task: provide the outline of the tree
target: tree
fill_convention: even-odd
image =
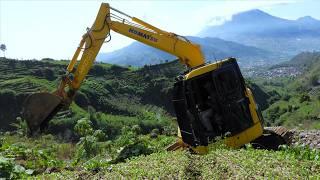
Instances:
[[[3,51],[3,54],[5,58],[5,52],[7,49],[5,44],[1,44],[0,47],[1,51]]]

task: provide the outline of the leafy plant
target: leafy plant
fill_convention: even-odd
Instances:
[[[26,136],[28,132],[28,127],[26,121],[21,118],[22,117],[18,117],[16,118],[17,122],[16,123],[12,123],[11,126],[15,127],[18,134],[22,136]]]
[[[75,132],[79,135],[83,137],[89,135],[91,135],[93,132],[92,124],[91,121],[90,122],[87,118],[83,118],[79,120],[78,119],[77,123],[74,128]]]
[[[316,149],[311,149],[310,147],[301,145],[296,146],[292,147],[290,147],[286,145],[281,145],[280,148],[283,155],[292,156],[297,159],[302,160],[320,161],[320,150]]]
[[[28,169],[26,170],[23,166],[15,164],[14,161],[15,160],[11,158],[7,158],[0,156],[0,178],[11,179],[19,179],[27,176],[33,174],[34,171],[30,169]]]

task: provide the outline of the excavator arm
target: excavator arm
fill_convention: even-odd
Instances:
[[[118,33],[148,45],[169,53],[178,57],[180,61],[188,67],[193,68],[204,64],[204,58],[199,45],[192,43],[184,37],[171,33],[159,29],[137,18],[129,16],[122,12],[111,7],[106,3],[102,3],[96,19],[92,27],[84,34],[79,46],[76,51],[67,69],[68,73],[72,73],[80,53],[83,48],[84,50],[80,62],[74,74],[74,79],[72,82],[72,89],[78,89],[81,83],[89,71],[100,49],[106,38],[110,36],[110,29]],[[110,9],[129,18],[129,21],[110,12]]]
[[[96,18],[92,26],[82,37],[82,39],[69,64],[65,76],[63,76],[58,88],[54,93],[37,93],[30,96],[26,99],[22,115],[27,122],[31,133],[41,128],[45,127],[52,117],[63,107],[68,107],[72,101],[75,94],[91,68],[97,55],[106,39],[110,36],[110,31],[112,30],[123,35],[176,56],[179,58],[180,62],[184,64],[189,68],[195,68],[204,64],[205,62],[200,46],[191,42],[185,38],[176,34],[164,31],[149,24],[137,18],[128,15],[118,10],[111,7],[106,3],[102,3]],[[79,57],[80,61],[78,62]]]

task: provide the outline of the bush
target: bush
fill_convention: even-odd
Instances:
[[[103,66],[99,65],[94,65],[92,69],[90,70],[90,74],[93,74],[95,76],[102,76],[106,74],[106,70]]]
[[[54,72],[51,68],[46,68],[43,70],[43,74],[46,79],[50,81],[52,81],[56,79]]]
[[[96,140],[100,142],[102,141],[105,141],[106,139],[107,138],[105,133],[101,130],[96,130],[93,134],[94,137],[98,139]]]
[[[124,162],[125,160],[135,156],[144,155],[148,155],[152,153],[153,152],[148,146],[145,142],[141,141],[140,142],[136,142],[136,143],[125,146],[120,152],[116,159],[112,161],[113,163]]]
[[[280,148],[283,154],[288,156],[289,154],[296,158],[294,159],[304,160],[319,161],[320,159],[320,150],[316,149],[311,149],[310,147],[301,145],[293,147],[290,147],[286,145],[281,145]]]
[[[309,95],[307,94],[302,94],[300,97],[299,102],[302,103],[306,101],[310,101],[311,99]]]
[[[153,129],[150,134],[150,137],[153,138],[157,138],[160,132],[159,129]]]
[[[320,83],[320,77],[317,75],[313,75],[310,80],[310,84],[313,86],[316,86],[320,84],[319,81]]]
[[[80,91],[78,91],[75,96],[74,100],[77,105],[83,108],[84,108],[88,107],[89,103],[89,99],[86,94]]]
[[[76,158],[76,163],[80,161],[82,158],[86,159],[94,156],[101,152],[101,149],[97,141],[97,138],[91,135],[87,135],[87,136],[80,138],[80,140],[77,144],[78,148],[77,147]]]
[[[26,136],[28,132],[28,127],[26,121],[21,119],[21,117],[18,117],[16,118],[17,122],[15,123],[13,123],[10,125],[16,128],[17,135],[18,134],[22,136]]]
[[[132,126],[132,131],[137,135],[141,133],[142,131],[141,127],[139,125],[136,125]]]
[[[280,115],[280,108],[279,106],[275,106],[275,107],[268,110],[267,112],[268,116],[271,121],[271,123],[274,123],[276,119],[280,117],[281,113]]]
[[[285,93],[282,97],[283,100],[285,101],[289,101],[291,97],[290,95],[286,94]]]
[[[86,118],[83,118],[79,120],[78,119],[77,123],[74,128],[75,131],[78,135],[83,137],[88,135],[92,135],[93,131],[92,127],[92,123]]]
[[[15,164],[13,159],[7,158],[0,156],[0,179],[4,178],[5,179],[20,179],[24,177],[25,178],[29,175],[33,174],[34,171],[30,169],[28,169],[26,170],[23,166]]]

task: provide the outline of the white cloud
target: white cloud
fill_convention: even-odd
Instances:
[[[219,25],[226,21],[231,20],[232,15],[241,12],[251,10],[251,9],[270,8],[276,5],[294,3],[297,1],[287,0],[278,0],[260,1],[256,0],[258,1],[214,1],[211,3],[201,8],[194,11],[192,20],[194,21],[198,21],[199,27],[198,25],[198,30],[194,30],[193,34],[194,33],[196,33],[200,31],[206,26]]]

